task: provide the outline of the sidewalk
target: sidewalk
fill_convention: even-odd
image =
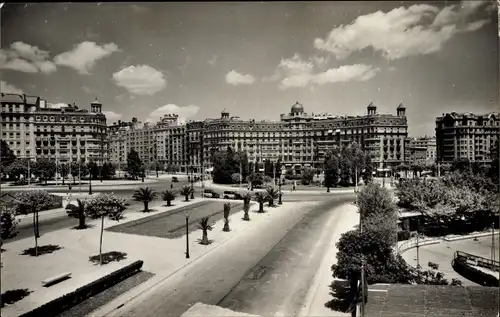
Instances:
[[[91,183],[93,188],[102,187],[106,187],[120,185],[137,185],[149,183],[155,183],[162,179],[167,179],[173,177],[170,175],[166,175],[162,177],[160,174],[158,178],[152,176],[145,178],[143,183],[142,179],[136,180],[103,180],[102,182],[99,180],[92,180]],[[20,186],[10,186],[10,184],[1,184],[1,191],[18,191],[30,189],[34,189],[47,190],[54,189],[69,188],[69,183],[71,182],[66,181],[64,186],[60,181],[56,186],[56,182],[52,181],[45,185],[41,185],[35,184]],[[89,188],[89,180],[82,180],[81,188]],[[76,183],[72,185],[74,190],[79,188],[79,183],[77,180]]]
[[[332,300],[330,286],[334,279],[332,276],[331,266],[337,262],[336,257],[337,249],[336,244],[339,240],[342,233],[354,229],[359,222],[359,215],[357,211],[357,207],[351,204],[346,204],[338,208],[338,212],[331,219],[326,234],[333,233],[328,250],[324,257],[319,269],[315,276],[313,284],[307,294],[305,299],[303,308],[298,316],[327,316],[331,317],[350,316],[350,314],[331,310],[333,309],[325,307],[326,303]]]

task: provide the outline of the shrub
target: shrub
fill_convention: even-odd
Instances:
[[[406,230],[401,230],[403,231],[398,231],[397,236],[398,241],[402,241],[409,240],[410,238],[410,231]]]
[[[428,264],[429,267],[434,270],[438,270],[439,269],[439,265],[433,262],[429,261]]]
[[[148,212],[150,211],[148,207],[149,202],[153,201],[156,197],[157,196],[156,192],[154,192],[152,188],[147,187],[145,188],[140,188],[133,193],[133,198],[134,200],[143,202],[144,206],[144,212]]]
[[[454,286],[462,286],[462,281],[458,279],[453,278],[451,284],[449,285]]]
[[[232,183],[235,184],[239,184],[242,179],[241,174],[239,173],[233,173],[231,176]]]
[[[0,228],[1,236],[0,236],[2,240],[8,239],[15,236],[17,233],[17,226],[19,222],[15,217],[15,213],[14,209],[8,206],[0,206]]]
[[[167,202],[167,206],[171,206],[171,203],[174,199],[175,201],[176,196],[174,192],[169,190],[165,190],[162,194],[162,196],[163,200]]]
[[[214,228],[213,227],[211,223],[209,223],[209,217],[205,217],[201,218],[198,225],[198,229],[202,230],[202,239],[200,240],[200,244],[204,245],[208,245],[210,244],[210,240],[208,238],[208,231],[210,231]]]

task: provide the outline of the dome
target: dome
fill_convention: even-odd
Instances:
[[[91,105],[101,105],[101,103],[97,100],[97,96],[94,101],[91,102]]]
[[[298,113],[302,113],[304,112],[304,108],[303,107],[300,103],[296,102],[291,108],[291,113],[293,114]]]
[[[370,109],[376,109],[376,106],[372,103],[374,102],[370,102],[370,103],[367,108]]]
[[[400,103],[398,107],[396,108],[398,109],[402,109],[400,110],[406,109],[403,104],[404,103]]]

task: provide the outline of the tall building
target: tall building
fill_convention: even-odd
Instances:
[[[499,136],[500,118],[498,113],[478,114],[453,112],[444,114],[440,117],[436,118],[436,131],[437,161],[441,163],[450,163],[460,160],[467,159],[471,162],[487,163],[491,162],[491,150]]]
[[[15,94],[7,94],[1,93],[1,138],[6,141],[16,156],[36,160],[43,158],[52,159],[59,163],[83,161],[88,162],[93,161],[99,164],[105,161],[107,156],[106,127],[106,118],[102,111],[102,104],[96,100],[90,103],[90,112],[86,109],[80,109],[74,104],[59,108],[51,108],[46,101],[38,97]]]
[[[401,164],[405,158],[405,138],[407,138],[407,122],[404,105],[400,104],[396,110],[396,115],[377,113],[376,106],[371,103],[367,108],[367,114],[360,116],[334,116],[330,114],[306,114],[303,106],[297,102],[291,107],[289,114],[282,114],[279,121],[266,121],[242,120],[238,117],[231,117],[227,111],[223,111],[220,118],[188,123],[186,127],[186,137],[188,141],[188,147],[193,155],[189,155],[188,164],[198,171],[203,167],[207,168],[211,167],[211,152],[215,149],[224,149],[230,146],[236,151],[246,152],[250,160],[257,161],[269,160],[274,161],[280,159],[285,167],[292,168],[299,173],[302,168],[307,166],[322,167],[326,151],[334,146],[356,141],[366,150],[370,152],[373,161],[381,171],[384,167]],[[197,160],[202,157],[202,161]]]
[[[426,164],[432,164],[436,162],[436,141],[435,137],[426,137],[411,138],[407,138],[407,142],[405,152],[406,156],[405,160],[407,164],[411,164],[419,162]]]

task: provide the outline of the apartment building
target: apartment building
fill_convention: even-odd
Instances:
[[[405,160],[406,164],[412,164],[418,162],[426,164],[432,164],[436,162],[436,141],[435,137],[426,137],[411,138],[407,138],[406,141],[407,142],[405,152],[406,156]]]
[[[399,165],[404,161],[405,141],[407,137],[407,122],[404,105],[400,104],[396,110],[396,115],[386,114],[377,114],[376,107],[372,102],[367,106],[367,115],[357,116],[334,116],[330,114],[309,114],[304,111],[304,107],[296,101],[288,114],[282,114],[279,121],[268,121],[242,120],[238,117],[230,117],[229,112],[223,111],[220,118],[188,123],[186,127],[186,136],[190,153],[188,164],[198,171],[203,167],[208,168],[212,165],[211,156],[212,149],[224,149],[230,146],[235,150],[246,152],[250,160],[258,161],[269,160],[276,161],[280,158],[284,167],[292,168],[298,172],[305,166],[319,167],[323,164],[326,151],[336,145],[340,145],[356,141],[366,150],[370,152],[373,161],[380,170],[392,165]],[[196,161],[201,157],[203,161]]]
[[[491,162],[491,151],[499,137],[500,121],[499,113],[478,114],[453,112],[444,114],[436,119],[436,131],[437,161],[441,163],[451,163],[457,160],[467,159],[472,162],[488,163]]]
[[[88,162],[93,161],[99,164],[105,161],[107,154],[106,129],[106,118],[102,111],[102,104],[96,100],[90,103],[90,112],[86,109],[80,109],[74,104],[58,108],[53,108],[44,100],[39,97],[15,94],[7,94],[1,93],[1,119],[0,123],[2,139],[6,141],[16,156],[36,160],[43,158],[52,159],[59,163],[83,161]]]

